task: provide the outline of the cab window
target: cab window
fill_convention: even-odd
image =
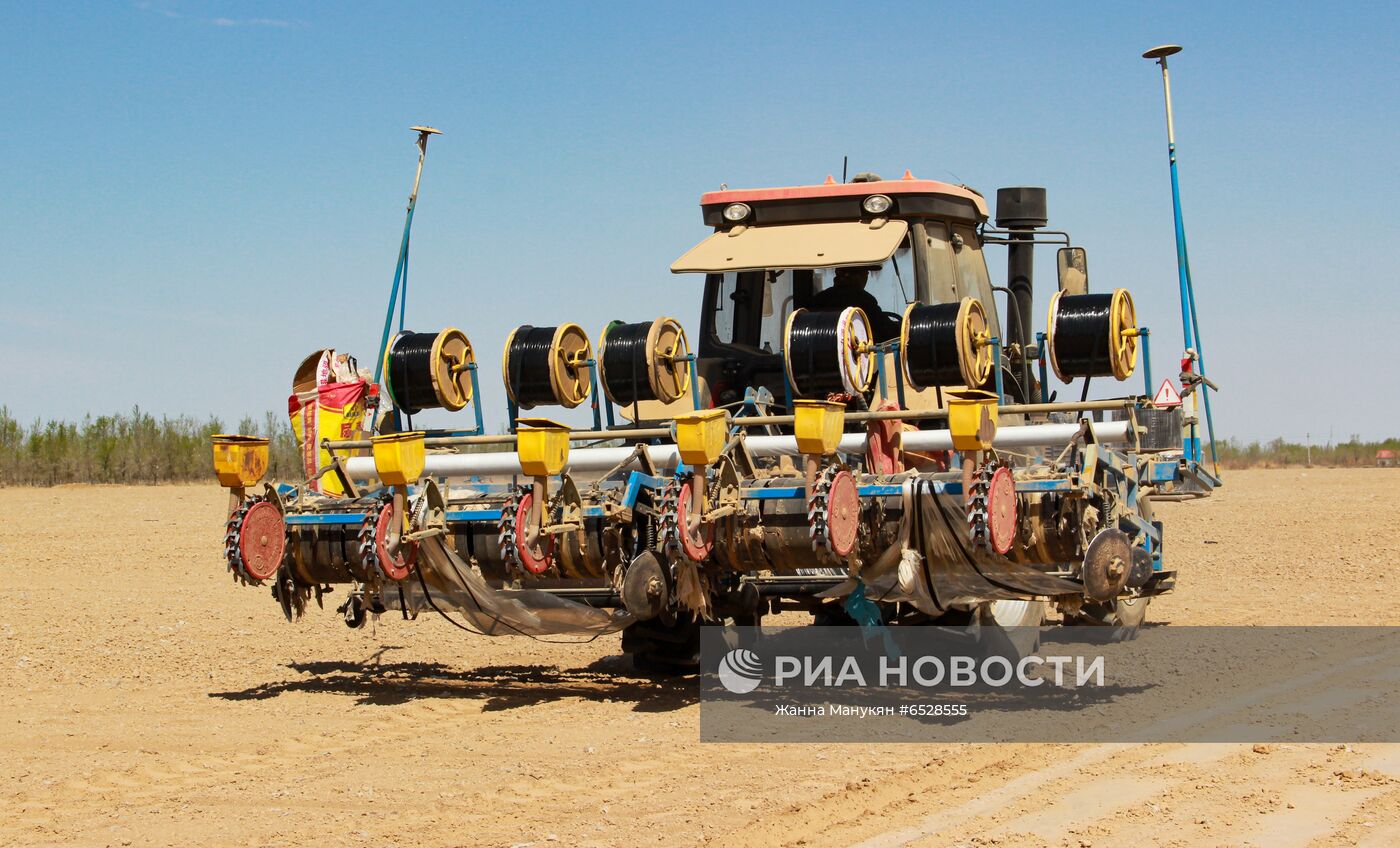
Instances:
[[[977,234],[971,227],[956,225],[953,229],[954,234],[962,240],[962,246],[954,249],[953,253],[956,266],[958,291],[959,296],[972,296],[988,302],[991,294],[989,277]]]
[[[958,272],[956,267],[947,224],[941,221],[929,221],[924,223],[929,273],[929,292],[930,302],[937,303],[955,302],[959,300],[957,278]]]

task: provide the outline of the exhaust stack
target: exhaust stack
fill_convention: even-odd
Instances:
[[[1044,228],[1048,223],[1045,187],[1010,187],[998,189],[996,207],[996,227],[1013,231],[1009,236],[1007,284],[1010,293],[1006,335],[1009,345],[1018,345],[1023,402],[1039,402],[1039,397],[1031,397],[1030,386],[1030,365],[1023,353],[1031,347],[1034,338],[1032,313],[1033,301],[1034,230]]]

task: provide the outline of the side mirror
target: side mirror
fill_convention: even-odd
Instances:
[[[1080,295],[1088,292],[1087,255],[1085,249],[1077,247],[1066,247],[1058,250],[1057,255],[1058,277],[1059,290],[1066,295]]]

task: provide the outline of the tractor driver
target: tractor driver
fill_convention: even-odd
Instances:
[[[835,270],[832,287],[816,293],[812,301],[812,309],[816,311],[839,311],[848,307],[860,307],[870,321],[874,339],[878,343],[897,337],[900,332],[899,323],[886,314],[875,297],[866,288],[870,271],[879,271],[880,265],[870,266],[840,267]]]

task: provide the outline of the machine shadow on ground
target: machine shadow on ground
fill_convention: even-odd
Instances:
[[[460,669],[436,662],[376,662],[382,651],[369,661],[325,660],[287,663],[286,668],[300,676],[294,679],[264,682],[242,690],[210,692],[208,697],[230,701],[263,700],[291,693],[317,693],[355,696],[357,704],[394,705],[425,699],[475,699],[483,701],[482,711],[506,710],[575,698],[598,702],[631,703],[636,712],[663,712],[682,709],[699,701],[694,678],[635,678],[626,657],[605,657],[579,669],[544,665],[499,665]]]

